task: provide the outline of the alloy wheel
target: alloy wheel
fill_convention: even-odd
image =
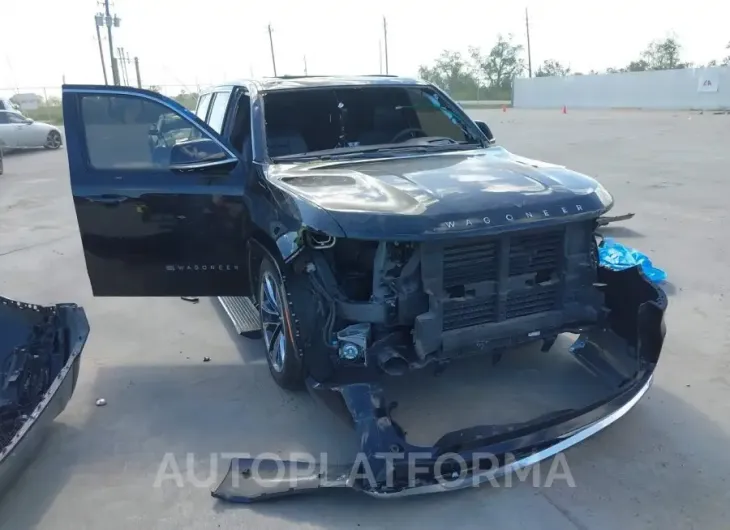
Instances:
[[[58,149],[61,145],[61,134],[56,131],[51,131],[48,135],[46,145],[49,148],[54,149]]]
[[[269,271],[264,271],[261,278],[259,298],[260,302],[260,311],[263,335],[267,353],[271,366],[276,372],[283,372],[287,349],[287,343],[284,319],[284,309],[280,292],[278,279]]]

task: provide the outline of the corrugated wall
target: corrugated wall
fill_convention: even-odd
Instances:
[[[564,105],[570,108],[633,108],[678,110],[691,109],[730,109],[730,67],[670,70],[558,77],[520,78],[514,80],[513,105],[518,108],[559,108]]]

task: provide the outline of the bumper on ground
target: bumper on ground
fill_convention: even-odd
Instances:
[[[603,270],[598,279],[606,284],[606,303],[611,311],[605,325],[586,330],[570,349],[576,359],[614,383],[615,392],[600,401],[578,410],[559,411],[522,424],[477,426],[445,434],[431,447],[416,446],[408,443],[404,432],[391,418],[389,404],[380,385],[376,383],[356,383],[331,386],[309,380],[309,390],[351,421],[360,439],[360,449],[353,462],[342,465],[331,465],[321,461],[292,461],[243,458],[233,459],[227,474],[212,494],[215,498],[235,502],[251,502],[323,488],[352,488],[379,498],[386,498],[455,490],[479,485],[551,457],[579,443],[609,426],[630,411],[650,388],[665,336],[664,312],[667,306],[667,299],[662,289],[648,281],[638,267],[618,272]]]
[[[66,407],[75,389],[80,369],[80,356],[89,333],[89,326],[84,310],[74,304],[61,304],[53,306],[41,306],[22,303],[0,297],[0,354],[7,355],[15,348],[24,348],[45,358],[51,356],[59,361],[59,369],[41,399],[28,414],[19,429],[12,433],[9,440],[1,439],[0,454],[0,494],[13,484],[24,467],[32,461],[52,422]],[[15,374],[2,374],[6,379],[5,383]]]

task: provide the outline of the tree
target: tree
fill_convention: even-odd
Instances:
[[[172,98],[182,105],[191,110],[195,108],[197,104],[198,97],[198,93],[194,92],[188,92],[183,89],[178,95]]]
[[[722,59],[722,65],[726,66],[730,66],[730,55],[729,55]],[[727,43],[726,48],[728,50],[730,50],[730,42]]]
[[[458,98],[465,94],[468,97],[473,97],[477,94],[479,86],[478,81],[472,72],[471,66],[462,56],[460,52],[448,50],[444,50],[436,60],[434,65],[430,67],[421,65],[419,68],[419,75],[422,79],[438,86],[453,96]]]
[[[157,85],[150,85],[148,88],[148,90],[158,93],[161,93],[161,87]]]
[[[683,63],[680,58],[682,47],[675,36],[670,36],[663,40],[653,40],[641,54],[641,60],[630,64],[642,63],[646,66],[645,70],[662,70],[686,68],[690,66],[689,63]]]
[[[552,59],[547,59],[540,65],[535,74],[536,77],[563,76],[568,76],[571,72],[569,67],[562,65],[559,61]]]
[[[510,33],[506,39],[499,33],[496,43],[487,54],[483,55],[480,49],[476,47],[470,47],[469,52],[477,74],[490,88],[509,88],[514,78],[522,73],[525,67],[523,59],[519,57],[524,47],[512,43],[513,37]]]
[[[622,71],[634,72],[650,70],[651,68],[648,62],[644,59],[641,59],[630,62],[629,65]]]

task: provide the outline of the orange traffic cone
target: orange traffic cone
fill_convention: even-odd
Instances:
[[[562,114],[567,114],[567,107],[564,105],[562,108]]]

